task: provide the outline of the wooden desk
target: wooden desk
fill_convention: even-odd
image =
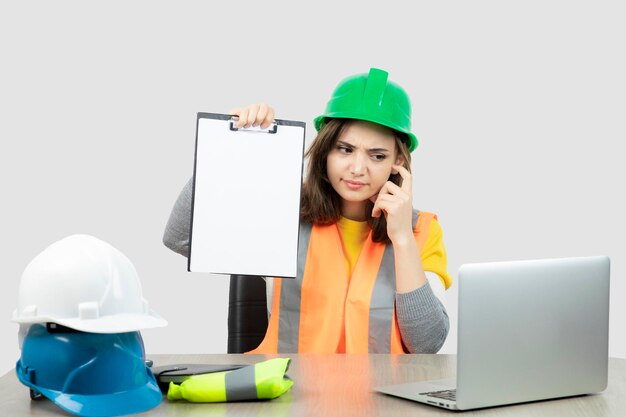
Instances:
[[[276,400],[259,402],[204,404],[194,404],[183,402],[170,403],[165,398],[159,406],[138,416],[269,416],[273,417],[292,416],[412,416],[440,415],[449,416],[571,416],[584,417],[623,416],[626,411],[626,359],[611,358],[609,362],[609,385],[604,393],[599,394],[465,412],[461,414],[371,392],[373,386],[449,377],[455,374],[456,359],[455,355],[283,355],[293,358],[288,374],[295,382],[294,388]],[[0,378],[0,415],[13,417],[30,416],[71,416],[47,400],[31,402],[28,389],[20,384],[13,371]],[[222,364],[253,363],[271,357],[260,355],[149,355],[155,366],[176,363],[201,363]]]

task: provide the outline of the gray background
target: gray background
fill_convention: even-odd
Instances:
[[[376,66],[388,70],[392,78],[406,88],[414,103],[414,130],[422,142],[414,156],[414,206],[439,213],[449,254],[449,270],[454,276],[462,263],[470,262],[606,254],[612,258],[611,356],[626,357],[624,290],[626,202],[622,195],[626,104],[624,41],[626,34],[624,6],[620,2],[512,1],[413,2],[321,1],[305,5],[289,2],[176,2],[2,2],[0,9],[0,176],[2,183],[0,264],[3,286],[0,296],[0,372],[9,371],[18,357],[17,325],[10,322],[21,273],[29,260],[51,243],[73,233],[89,233],[116,246],[134,262],[151,306],[169,321],[169,327],[142,332],[148,353],[225,352],[228,278],[187,272],[185,259],[165,249],[160,240],[173,200],[192,173],[196,111],[226,112],[232,107],[265,100],[277,108],[277,117],[308,122],[307,142],[313,138],[312,119],[322,111],[332,90],[341,78]],[[447,304],[454,324],[456,317],[456,287],[452,287]],[[453,328],[443,352],[454,352],[457,331]],[[232,159],[232,169],[237,169],[237,155],[223,155]],[[236,184],[244,192],[254,183]]]

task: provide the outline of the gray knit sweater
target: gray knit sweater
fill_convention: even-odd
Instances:
[[[444,343],[449,330],[449,319],[445,307],[434,294],[428,282],[412,292],[396,294],[396,313],[403,342],[410,353],[436,353]],[[163,238],[163,244],[174,251],[186,257],[189,252],[189,243],[192,189],[191,179],[184,187],[175,203],[166,227]]]

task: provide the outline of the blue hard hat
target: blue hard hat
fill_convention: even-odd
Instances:
[[[42,325],[36,324],[31,326],[23,342],[21,358],[16,363],[17,378],[36,393],[40,393],[68,412],[87,417],[114,416],[142,412],[157,406],[163,398],[152,371],[146,366],[142,337],[139,332],[108,334],[98,334],[72,331],[64,332],[50,332]]]

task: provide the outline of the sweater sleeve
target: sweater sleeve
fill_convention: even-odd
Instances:
[[[396,312],[398,323],[404,344],[410,353],[437,353],[446,340],[449,329],[449,320],[447,312],[442,302],[435,296],[428,282],[421,287],[409,292],[396,294]]]
[[[190,234],[191,208],[192,194],[192,183],[193,179],[190,179],[180,193],[175,203],[169,218],[164,232],[163,239],[164,245],[173,251],[187,257],[189,256]]]
[[[441,300],[434,294],[432,285],[428,281],[425,285],[410,292],[396,294],[396,312],[399,329],[404,344],[410,353],[436,353],[444,345],[449,329],[449,318],[445,307]],[[430,221],[426,239],[420,253],[422,264],[427,276],[433,274],[441,280],[442,287],[446,289],[452,284],[452,278],[447,271],[447,259],[445,246],[443,242],[443,233],[436,217]]]

